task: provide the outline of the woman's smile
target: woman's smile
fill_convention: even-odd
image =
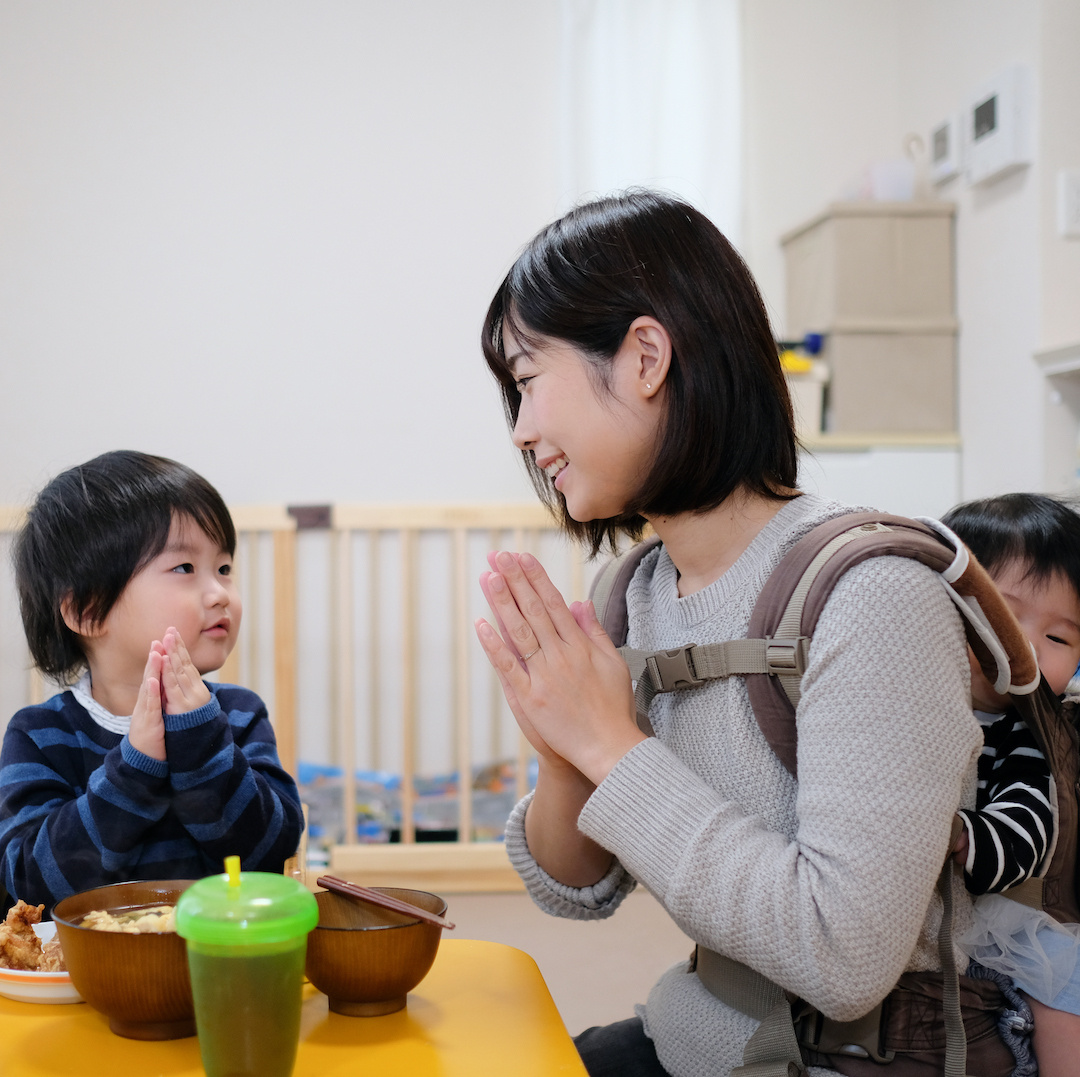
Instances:
[[[611,518],[620,514],[636,495],[652,457],[659,414],[649,413],[636,389],[637,353],[630,345],[612,358],[612,376],[600,386],[587,358],[570,345],[560,341],[547,341],[526,350],[508,331],[506,345],[521,398],[513,438],[518,448],[533,453],[535,464],[564,496],[570,517],[580,521]]]

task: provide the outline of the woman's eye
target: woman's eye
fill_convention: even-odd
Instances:
[[[176,573],[189,574],[194,572],[194,566],[190,563],[184,563],[174,567],[172,571]]]
[[[515,386],[519,394],[523,393],[528,383],[532,380],[533,376],[520,378],[515,382]]]

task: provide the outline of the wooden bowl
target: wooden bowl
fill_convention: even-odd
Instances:
[[[72,983],[88,1004],[108,1017],[111,1030],[120,1036],[143,1040],[161,1040],[192,1036],[196,1033],[193,1001],[184,939],[174,933],[132,934],[100,931],[79,926],[79,921],[89,911],[103,909],[116,913],[153,905],[174,904],[193,880],[131,881],[100,887],[67,897],[54,906],[53,915]]]
[[[438,950],[442,928],[324,890],[315,894],[320,914],[319,924],[308,936],[306,974],[315,987],[329,996],[329,1009],[347,1016],[379,1016],[405,1008],[407,995],[428,973]],[[426,892],[408,889],[380,887],[372,888],[442,916],[448,906],[442,898]]]

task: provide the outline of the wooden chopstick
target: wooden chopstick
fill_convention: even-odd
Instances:
[[[394,911],[452,931],[456,925],[441,917],[410,903],[371,889],[331,876],[323,876],[316,879],[316,884],[336,893]]]

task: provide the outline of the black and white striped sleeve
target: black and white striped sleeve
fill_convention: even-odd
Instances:
[[[984,727],[984,747],[979,761],[977,809],[960,811],[968,832],[969,845],[965,871],[966,888],[973,894],[996,893],[1025,881],[1040,869],[1053,840],[1054,819],[1050,801],[1051,784],[1049,766],[1030,729],[1012,710],[992,724]]]

